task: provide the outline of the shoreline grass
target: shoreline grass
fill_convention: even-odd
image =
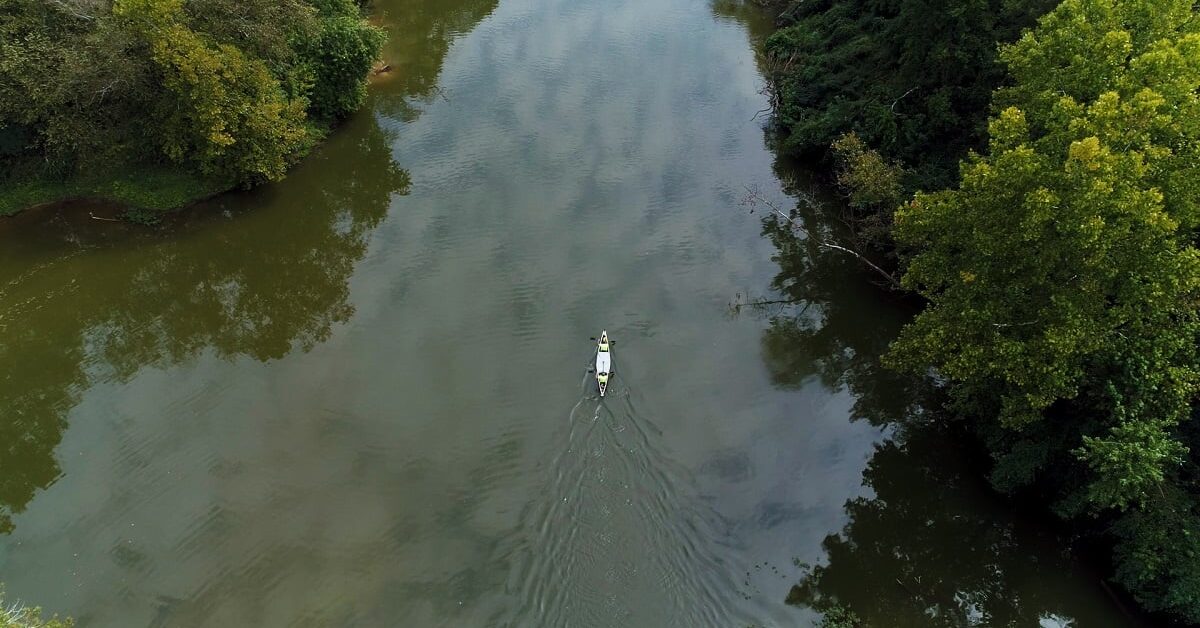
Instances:
[[[112,202],[134,210],[166,212],[232,189],[237,186],[231,182],[203,178],[179,169],[151,166],[124,170],[104,176],[57,179],[45,177],[13,178],[0,184],[0,217],[7,217],[41,206],[76,199],[94,199]]]

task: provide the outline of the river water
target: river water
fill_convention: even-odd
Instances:
[[[1098,583],[1041,524],[1010,514],[981,485],[969,453],[921,423],[904,387],[877,366],[876,358],[904,320],[903,311],[847,260],[814,250],[741,204],[748,188],[773,201],[794,205],[765,140],[754,44],[771,26],[755,10],[691,0],[377,0],[379,20],[393,35],[385,55],[394,70],[376,80],[366,107],[281,184],[215,199],[151,229],[92,219],[90,205],[27,213],[0,225],[0,575],[9,595],[77,618],[81,626],[806,626],[836,603],[878,626],[976,625],[1119,626],[1127,621]],[[616,378],[608,398],[597,400],[586,374],[594,335],[606,328],[615,340]],[[788,303],[732,308],[755,299]],[[819,229],[820,213],[800,216]]]

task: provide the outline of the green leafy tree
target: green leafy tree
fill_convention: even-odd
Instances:
[[[994,415],[1005,432],[1032,431],[1039,421],[1072,421],[1075,438],[1062,449],[1033,453],[1028,446],[996,452],[1004,472],[1017,479],[1031,480],[1057,457],[1076,457],[1086,466],[1083,495],[1070,510],[1160,512],[1189,452],[1177,433],[1196,394],[1200,255],[1193,245],[1199,220],[1195,166],[1200,160],[1200,26],[1189,0],[1066,0],[1034,30],[1000,53],[1015,82],[995,95],[1001,109],[990,123],[988,154],[971,156],[962,166],[960,188],[918,195],[896,214],[895,238],[913,252],[903,284],[929,298],[930,304],[902,334],[888,358],[893,365],[919,372],[931,367],[954,384],[962,410],[986,421]],[[1160,580],[1188,576],[1192,583],[1172,583],[1190,591],[1200,587],[1200,574],[1161,563],[1139,578],[1129,577],[1130,565],[1118,565],[1118,576],[1146,606],[1200,621],[1200,598],[1164,597]],[[1117,551],[1118,561],[1133,560],[1137,553]]]
[[[150,153],[131,141],[136,121],[142,119],[155,92],[148,65],[133,52],[131,35],[114,22],[100,5],[73,8],[73,3],[53,3],[34,0],[0,0],[0,127],[19,128],[20,141],[9,154],[38,153],[37,165],[57,173],[68,173],[76,169],[103,170],[115,161],[132,159]]]
[[[282,79],[296,70],[303,60],[298,49],[302,43],[316,36],[320,27],[316,6],[304,0],[186,0],[183,8],[187,15],[187,24],[195,31],[204,33],[219,43],[236,46],[245,54],[262,60],[270,69],[272,74]]]
[[[869,147],[856,133],[850,132],[839,137],[830,146],[836,166],[836,182],[845,194],[850,207],[849,216],[853,222],[854,231],[867,244],[879,250],[893,252],[891,237],[895,208],[902,202],[904,169],[899,163],[886,158],[878,151]]]
[[[1112,523],[1110,530],[1115,539],[1114,558],[1116,580],[1137,594],[1138,599],[1147,609],[1170,612],[1192,624],[1200,622],[1200,613],[1196,608],[1200,595],[1200,519],[1195,496],[1176,485],[1166,484],[1160,498],[1152,501],[1142,508],[1133,508],[1126,511]]]
[[[299,99],[287,100],[281,88],[262,61],[247,57],[236,47],[225,44],[213,44],[183,24],[183,0],[116,0],[113,10],[116,16],[131,23],[149,45],[151,57],[161,73],[164,87],[174,98],[158,103],[155,114],[161,125],[159,131],[163,152],[175,162],[195,162],[208,174],[244,182],[281,178],[294,157],[309,140],[305,122],[306,101]]]
[[[841,136],[832,143],[830,147],[838,165],[837,182],[848,194],[849,203],[853,208],[866,209],[881,206],[889,208],[899,204],[901,197],[901,177],[903,173],[899,166],[883,157],[878,151],[869,148],[854,131]]]
[[[351,0],[320,0],[316,2],[321,18],[320,30],[306,52],[312,61],[315,72],[311,95],[311,110],[316,117],[334,120],[344,117],[359,107],[366,95],[364,78],[379,55],[385,38],[382,30],[368,24],[361,18],[357,4]]]

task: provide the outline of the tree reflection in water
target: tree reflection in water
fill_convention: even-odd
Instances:
[[[770,321],[763,339],[763,356],[775,384],[785,388],[799,388],[812,377],[832,388],[844,388],[856,398],[851,418],[890,428],[890,437],[877,446],[862,479],[875,495],[846,502],[847,523],[839,533],[829,535],[822,544],[827,557],[817,566],[802,566],[802,577],[786,597],[789,604],[810,607],[850,626],[1018,626],[1061,625],[1077,619],[1084,625],[1113,625],[1115,613],[1100,592],[1098,580],[1065,574],[1079,569],[1060,540],[1048,532],[1043,522],[1026,522],[988,490],[976,455],[963,449],[970,440],[951,433],[955,428],[933,420],[922,410],[922,399],[933,408],[927,384],[897,375],[881,366],[878,360],[911,313],[911,304],[872,283],[873,275],[849,255],[817,246],[815,239],[805,239],[783,220],[771,216],[764,219],[764,232],[776,246],[780,271],[771,285],[774,295],[757,302]],[[793,217],[805,231],[847,241],[825,212],[805,202]]]
[[[855,398],[854,416],[882,426],[919,411],[914,381],[884,368],[878,360],[909,316],[911,306],[898,295],[881,289],[872,282],[872,277],[852,256],[820,247],[814,240],[798,236],[793,226],[773,215],[764,218],[764,233],[778,249],[773,259],[781,268],[770,286],[774,296],[757,309],[768,314],[769,327],[762,340],[764,359],[775,385],[785,388],[800,388],[809,377],[816,377],[828,388],[846,387]],[[821,200],[815,194],[803,194],[815,200],[800,205],[793,218],[801,229],[831,240],[838,239],[837,225],[822,220]]]
[[[385,217],[393,194],[407,193],[409,176],[392,161],[390,137],[371,116],[360,116],[348,124],[341,138],[320,150],[299,167],[287,185],[228,197],[185,211],[156,231],[62,216],[28,216],[22,229],[37,230],[40,241],[18,245],[0,260],[1,362],[6,366],[0,380],[0,532],[13,530],[12,517],[61,474],[54,453],[67,424],[66,416],[87,389],[96,383],[128,381],[140,368],[176,365],[206,350],[228,359],[243,356],[265,361],[308,349],[328,338],[334,325],[351,317],[348,282],[357,261],[364,255],[370,233]]]
[[[979,469],[970,468],[954,450],[962,444],[938,426],[910,426],[878,446],[864,473],[864,484],[874,490],[874,497],[850,500],[845,507],[849,521],[840,533],[828,536],[822,545],[826,553],[824,564],[809,568],[790,592],[786,602],[826,612],[836,607],[851,610],[865,626],[1037,626],[1042,620],[1076,618],[1095,613],[1098,626],[1110,610],[1082,607],[1079,595],[1067,594],[1066,574],[1074,569],[1067,550],[1036,523],[1029,523],[1003,511],[981,481]]]
[[[379,113],[398,120],[411,121],[420,115],[420,109],[413,104],[413,100],[428,102],[438,98],[451,98],[440,90],[438,82],[444,60],[455,38],[471,30],[498,6],[498,0],[444,0],[437,2],[422,0],[376,0],[375,5],[379,23],[389,32],[389,39],[381,55],[392,70],[377,77],[372,104]]]
[[[22,512],[36,493],[53,483],[61,472],[54,456],[70,412],[90,385],[126,381],[143,367],[177,364],[207,350],[228,359],[243,356],[264,361],[307,350],[328,338],[335,324],[345,322],[353,313],[347,284],[355,265],[365,254],[368,238],[386,215],[392,195],[407,193],[410,178],[392,159],[393,132],[381,120],[410,121],[420,114],[410,101],[439,98],[438,78],[452,41],[495,10],[499,0],[452,0],[436,3],[407,0],[376,0],[373,6],[390,37],[383,54],[392,71],[377,78],[364,112],[352,118],[280,185],[224,197],[173,217],[167,227],[152,234],[118,225],[43,213],[9,222],[6,237],[24,241],[15,249],[0,251],[0,379],[0,533],[12,531],[12,515]]]

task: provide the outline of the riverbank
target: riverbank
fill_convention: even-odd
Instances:
[[[176,169],[160,168],[138,168],[103,177],[62,180],[43,178],[9,181],[0,187],[0,217],[8,217],[18,213],[74,200],[85,199],[108,202],[127,209],[127,216],[150,215],[180,208],[233,189],[237,186],[229,181],[208,180]]]

